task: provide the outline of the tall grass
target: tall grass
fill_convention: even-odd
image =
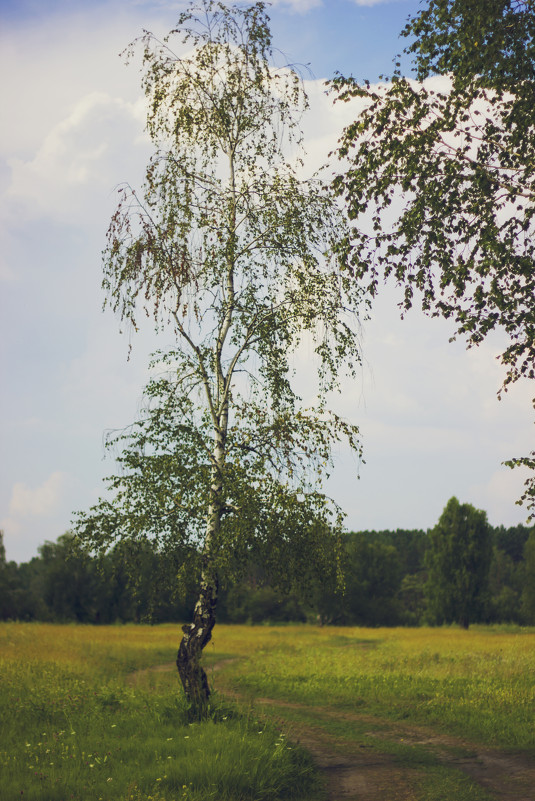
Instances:
[[[314,798],[315,774],[309,758],[270,725],[223,702],[215,704],[210,721],[189,724],[175,672],[135,672],[173,660],[179,632],[176,626],[125,626],[93,627],[14,623],[0,625],[0,740],[1,798],[46,801],[270,801],[281,798]],[[345,629],[298,626],[279,627],[219,626],[205,656],[208,666],[220,662],[219,671],[210,675],[215,686],[236,685],[245,695],[278,697],[311,706],[338,707],[362,717],[371,716],[421,723],[483,743],[534,750],[535,672],[535,630],[475,627],[467,632],[456,629]]]
[[[263,801],[268,799],[310,797],[315,776],[310,759],[300,749],[294,748],[273,728],[223,706],[215,707],[210,721],[189,724],[175,672],[141,675],[132,683],[132,671],[173,659],[178,627],[86,627],[27,624],[5,624],[0,627],[1,798],[40,801],[149,801],[208,801]]]

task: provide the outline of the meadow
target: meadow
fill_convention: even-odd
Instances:
[[[367,629],[349,628],[217,626],[205,659],[216,690],[211,718],[203,723],[189,721],[172,665],[180,632],[178,626],[89,626],[9,623],[0,624],[1,801],[21,798],[42,801],[265,801],[324,798],[326,793],[310,756],[294,739],[312,721],[341,746],[357,743],[393,755],[399,764],[416,759],[417,778],[409,797],[422,801],[442,798],[436,787],[448,787],[449,798],[481,800],[492,797],[463,783],[463,777],[446,770],[407,744],[403,748],[386,735],[372,742],[365,730],[372,718],[384,727],[408,722],[477,743],[534,758],[535,630],[515,629]],[[272,708],[260,701],[272,698]],[[151,670],[166,664],[170,670]]]
[[[456,627],[371,629],[326,627],[228,628],[216,633],[214,651],[220,648],[243,657],[232,669],[234,685],[253,696],[261,695],[314,705],[322,704],[398,720],[409,719],[414,723],[430,724],[444,732],[469,737],[480,743],[510,748],[535,749],[535,629],[475,626],[466,631]]]
[[[287,744],[277,729],[222,705],[215,706],[211,720],[201,723],[190,723],[179,691],[177,673],[142,673],[136,678],[135,671],[173,660],[179,632],[178,626],[123,626],[95,627],[8,623],[0,625],[0,706],[1,734],[0,759],[2,800],[77,801],[200,801],[211,799],[266,799],[297,796],[311,793],[314,774],[309,756]]]

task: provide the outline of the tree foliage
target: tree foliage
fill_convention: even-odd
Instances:
[[[141,418],[127,431],[111,438],[109,445],[117,450],[121,471],[109,479],[110,496],[78,520],[77,531],[88,547],[104,550],[118,540],[156,542],[159,548],[182,547],[200,553],[199,597],[191,624],[185,625],[176,663],[187,695],[196,707],[204,706],[210,690],[199,659],[213,628],[221,578],[238,573],[254,544],[275,581],[287,585],[321,567],[321,554],[331,559],[342,515],[321,492],[321,481],[330,463],[331,445],[343,438],[358,452],[357,429],[326,409],[325,397],[337,385],[340,368],[353,372],[359,358],[354,312],[361,294],[334,252],[345,225],[331,190],[315,178],[305,178],[301,163],[301,137],[298,122],[308,103],[299,74],[291,67],[274,65],[268,19],[263,2],[244,7],[204,0],[181,14],[177,26],[162,42],[146,31],[140,42],[143,53],[143,84],[148,100],[147,129],[155,146],[142,194],[125,185],[109,228],[104,261],[104,285],[111,308],[136,329],[143,313],[174,334],[175,348],[156,357]],[[311,343],[318,360],[317,400],[305,406],[294,390],[289,358],[303,340]]]
[[[454,496],[448,502],[436,526],[429,534],[429,547],[426,553],[426,562],[428,570],[427,593],[429,609],[436,622],[456,622],[468,629],[470,622],[479,619],[487,601],[489,572],[492,552],[491,530],[485,512],[476,509],[469,504],[461,504]]]
[[[154,542],[123,540],[99,558],[84,551],[70,533],[60,536],[56,543],[47,542],[28,563],[2,562],[2,534],[0,530],[0,620],[80,621],[88,623],[185,621],[190,619],[196,600],[199,554],[186,553],[175,547],[161,550]],[[264,552],[248,553],[246,568],[221,587],[218,602],[218,620],[228,623],[318,622],[322,624],[381,626],[425,624],[436,621],[426,606],[426,555],[431,539],[424,530],[368,531],[343,535],[340,543],[344,568],[342,593],[336,579],[336,563],[322,560],[322,576],[313,570],[295,591],[275,586],[264,564]],[[492,556],[489,574],[489,595],[479,607],[477,621],[535,625],[534,581],[535,559],[535,529],[520,525],[508,528],[500,526],[491,530]],[[72,574],[76,571],[76,587],[72,587]],[[181,573],[181,581],[177,584],[177,571]]]
[[[344,196],[355,225],[346,246],[356,279],[365,280],[372,295],[377,293],[381,276],[394,279],[403,288],[402,309],[410,309],[418,293],[425,313],[454,320],[457,334],[466,338],[469,346],[477,345],[495,328],[506,332],[509,341],[500,358],[506,369],[504,388],[521,378],[535,379],[535,120],[532,106],[535,87],[535,6],[531,0],[429,0],[401,33],[412,41],[404,51],[414,57],[415,81],[402,76],[398,66],[391,80],[377,87],[340,76],[332,82],[340,100],[361,98],[365,108],[356,121],[344,131],[337,154],[348,161],[347,170],[335,180],[336,190]],[[529,478],[523,500],[535,510],[535,479]],[[535,468],[535,453],[506,463]]]
[[[535,620],[535,529],[532,529],[528,539],[526,541],[524,549],[524,560],[522,574],[522,590],[521,594],[522,608],[522,612],[526,619],[531,620]]]

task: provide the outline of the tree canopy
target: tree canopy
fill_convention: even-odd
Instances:
[[[110,225],[104,260],[104,285],[111,308],[135,328],[143,312],[175,336],[173,350],[156,355],[141,417],[131,428],[110,438],[109,446],[117,451],[121,471],[108,480],[110,495],[78,520],[77,531],[87,547],[105,550],[118,540],[156,542],[159,547],[200,552],[199,592],[192,623],[185,625],[176,663],[186,693],[193,705],[204,709],[210,690],[199,659],[215,624],[220,581],[243,568],[252,544],[262,553],[265,567],[280,585],[304,578],[325,559],[332,561],[342,514],[320,490],[333,443],[343,438],[359,453],[358,430],[327,409],[326,394],[337,387],[340,370],[353,371],[360,357],[354,317],[361,295],[335,251],[346,225],[330,188],[302,171],[299,118],[308,105],[301,78],[293,68],[274,64],[268,18],[262,1],[245,7],[204,0],[181,13],[176,27],[162,42],[147,31],[140,40],[143,56],[143,84],[148,100],[147,128],[155,146],[142,193],[125,185]],[[305,405],[294,390],[290,357],[304,339],[316,353],[318,372],[317,396]]]
[[[469,504],[461,504],[454,496],[448,502],[436,526],[429,534],[429,547],[426,553],[426,562],[428,570],[427,591],[430,611],[436,622],[457,622],[465,628],[479,615],[487,600],[489,571],[492,553],[491,531],[485,512],[476,509]]]
[[[335,180],[336,191],[345,198],[354,225],[345,244],[356,280],[365,281],[372,296],[379,291],[380,278],[391,278],[403,288],[401,308],[408,311],[419,294],[423,311],[454,320],[457,335],[465,337],[469,346],[477,345],[495,329],[505,332],[509,340],[500,358],[506,369],[503,390],[520,378],[535,379],[535,120],[532,103],[535,90],[535,6],[531,0],[429,0],[401,33],[411,40],[405,51],[414,58],[415,80],[402,76],[398,65],[392,78],[377,87],[338,75],[332,84],[340,100],[363,99],[365,109],[344,132],[337,152],[348,166]],[[529,478],[523,498],[535,510],[535,478]],[[535,453],[508,461],[509,466],[522,464],[535,469]]]

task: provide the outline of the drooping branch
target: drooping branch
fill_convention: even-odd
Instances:
[[[214,0],[200,0],[181,15],[177,27],[163,43],[146,32],[140,41],[143,51],[144,87],[148,97],[148,129],[157,151],[147,168],[143,193],[123,189],[108,233],[104,283],[112,308],[136,326],[140,306],[158,329],[168,328],[176,342],[151,368],[158,371],[146,388],[147,401],[134,428],[115,439],[121,471],[107,481],[110,495],[81,518],[78,529],[91,546],[102,550],[117,539],[185,544],[199,555],[199,594],[192,621],[184,627],[176,662],[186,696],[202,715],[210,692],[200,658],[215,624],[220,578],[242,570],[252,552],[259,553],[274,582],[305,580],[317,568],[318,577],[341,527],[342,512],[320,490],[330,464],[332,446],[343,440],[361,456],[357,428],[326,411],[326,393],[336,385],[340,371],[352,371],[360,356],[355,310],[362,294],[347,272],[346,251],[338,246],[347,234],[346,221],[330,188],[317,179],[301,178],[290,164],[287,145],[299,146],[302,138],[298,122],[307,102],[300,77],[294,69],[276,69],[271,60],[271,39],[264,3],[232,7]],[[317,407],[304,409],[293,385],[289,356],[308,335],[316,345],[319,378]],[[317,558],[309,565],[312,549]]]

